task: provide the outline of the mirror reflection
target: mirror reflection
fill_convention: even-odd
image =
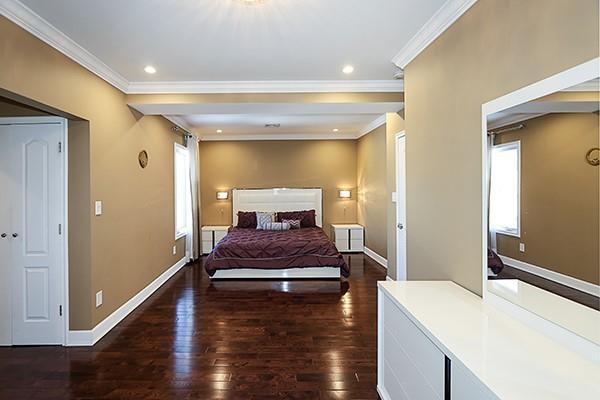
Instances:
[[[487,116],[488,130],[488,227],[488,290],[539,314],[588,339],[600,344],[600,234],[600,208],[599,91],[599,80],[595,79],[565,90]]]

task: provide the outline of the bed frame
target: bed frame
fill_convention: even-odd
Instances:
[[[237,211],[285,211],[308,210],[312,209],[316,210],[316,223],[318,227],[323,227],[322,208],[322,188],[270,188],[266,189],[233,189],[232,194],[232,202],[233,224],[237,226]],[[339,267],[314,267],[309,268],[267,269],[257,269],[247,268],[224,270],[218,270],[211,279],[340,279],[341,272]]]

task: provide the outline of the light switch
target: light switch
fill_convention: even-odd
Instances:
[[[519,251],[524,253],[525,251],[525,244],[523,243],[519,243]]]
[[[96,308],[100,307],[103,303],[103,292],[102,290],[96,293]]]
[[[98,216],[102,215],[102,201],[95,201],[95,215]]]
[[[397,192],[392,192],[391,197],[393,198],[391,199],[393,203],[396,203],[397,201]]]

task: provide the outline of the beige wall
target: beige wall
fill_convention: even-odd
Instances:
[[[331,223],[356,222],[357,215],[355,199],[347,200],[337,199],[337,188],[350,188],[355,193],[357,166],[356,161],[357,145],[355,140],[336,140],[326,141],[317,140],[313,141],[246,141],[200,142],[202,225],[217,225],[230,224],[232,220],[231,198],[227,201],[216,201],[216,191],[238,188],[303,187],[323,187],[324,229],[329,235]]]
[[[386,126],[382,125],[359,139],[357,145],[357,192],[356,196],[358,209],[357,216],[358,223],[365,227],[365,245],[371,250],[385,258],[387,257],[387,209],[385,205],[386,193]]]
[[[408,274],[410,279],[450,279],[478,294],[482,293],[482,181],[482,166],[481,104],[598,56],[598,0],[565,1],[561,0],[479,0],[473,7],[407,66],[405,70],[407,153]]]
[[[173,144],[182,139],[169,130],[170,124],[161,117],[144,117],[132,111],[125,103],[125,95],[63,55],[32,36],[4,18],[0,18],[0,59],[5,60],[0,68],[0,89],[15,96],[26,98],[89,121],[89,161],[82,154],[77,166],[89,164],[89,189],[84,185],[80,196],[70,197],[70,214],[78,214],[78,229],[87,230],[84,225],[89,223],[89,250],[83,245],[72,267],[71,299],[71,329],[90,329],[130,298],[183,256],[184,241],[174,241],[173,180]],[[137,153],[146,148],[150,157],[149,167],[143,170],[138,166]],[[92,217],[90,201],[102,200],[104,214],[100,217]],[[94,294],[100,290],[104,290],[104,305],[96,309],[93,304]],[[88,138],[70,136],[75,146],[86,147]],[[178,248],[177,255],[172,255],[171,248],[176,244]],[[74,285],[75,279],[81,279],[81,285]],[[77,171],[71,171],[70,177],[74,177]]]
[[[598,197],[600,168],[589,165],[583,157],[589,149],[599,146],[599,118],[597,113],[584,114],[552,114],[526,121],[524,129],[496,136],[496,144],[517,141],[521,143],[521,237],[498,235],[497,243],[500,254],[599,285],[599,254],[600,250],[599,221],[600,206]],[[526,253],[519,252],[519,243],[525,243]]]

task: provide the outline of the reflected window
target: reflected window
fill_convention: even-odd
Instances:
[[[515,236],[520,236],[520,141],[503,144],[494,146],[492,150],[491,181],[490,212],[490,221],[491,227],[494,231]]]

